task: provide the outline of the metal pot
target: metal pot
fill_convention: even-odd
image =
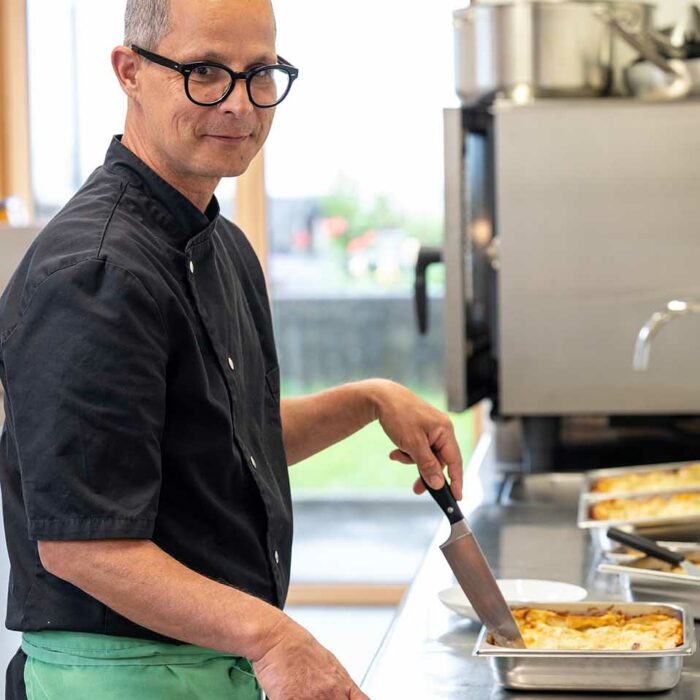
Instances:
[[[700,97],[700,57],[691,59],[677,59],[668,61],[668,66],[671,70],[664,69],[651,61],[645,60],[636,62],[626,70],[626,80],[631,94],[642,99],[664,101],[689,97],[695,98]]]
[[[649,31],[652,27],[654,6],[646,2],[574,0],[475,0],[471,6],[454,12],[457,92],[465,105],[499,94],[511,97],[517,101],[526,101],[534,97],[552,97],[599,96],[612,93],[615,74],[637,57],[630,49],[616,39],[610,26],[600,18],[601,13],[614,13],[630,32]]]
[[[644,32],[636,33],[629,32],[615,17],[607,16],[608,23],[618,36],[641,55],[642,59],[635,62],[625,70],[625,79],[629,92],[634,96],[649,100],[664,101],[683,99],[692,94],[697,94],[698,84],[698,59],[683,60],[678,58],[668,58],[661,53],[658,40]]]

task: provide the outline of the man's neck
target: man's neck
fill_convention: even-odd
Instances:
[[[183,177],[176,172],[147,145],[145,141],[127,127],[121,141],[123,145],[131,151],[150,168],[164,180],[177,190],[202,212],[205,213],[219,180],[200,178],[193,182],[191,178]]]

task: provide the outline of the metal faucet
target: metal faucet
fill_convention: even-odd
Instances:
[[[700,302],[695,302],[679,300],[672,300],[667,303],[665,310],[654,312],[646,323],[639,331],[635,345],[633,361],[633,368],[638,371],[646,371],[649,365],[651,342],[661,328],[677,317],[692,314],[700,314]]]

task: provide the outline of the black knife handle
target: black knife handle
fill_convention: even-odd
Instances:
[[[670,564],[678,565],[685,560],[684,555],[669,550],[659,545],[654,541],[648,538],[612,527],[607,530],[607,536],[611,539],[625,545],[629,546],[650,556]]]
[[[454,524],[464,519],[464,517],[456,501],[446,480],[442,488],[436,490],[430,487],[421,474],[421,479],[427,490],[449,520],[450,524]]]

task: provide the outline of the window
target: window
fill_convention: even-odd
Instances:
[[[401,3],[391,0],[326,1],[298,0],[276,5],[279,51],[299,68],[301,74],[286,102],[279,108],[266,151],[270,238],[269,270],[284,391],[294,395],[369,376],[387,376],[409,386],[436,404],[444,403],[441,334],[441,269],[430,271],[432,329],[427,337],[419,337],[413,312],[412,289],[416,256],[420,244],[438,245],[442,236],[443,184],[442,107],[457,104],[454,90],[451,3]],[[290,472],[296,488],[400,488],[406,493],[415,471],[388,462],[389,443],[378,426],[372,426]],[[472,430],[464,428],[465,448]]]

